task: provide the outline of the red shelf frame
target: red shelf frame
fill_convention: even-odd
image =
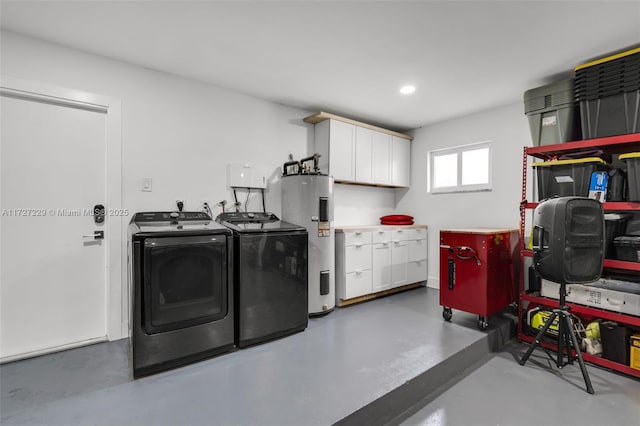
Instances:
[[[636,262],[623,261],[619,260],[611,259],[604,259],[604,268],[623,270],[630,271],[636,271],[640,272],[640,263]],[[526,257],[533,257],[533,252],[527,249],[523,249],[521,252],[521,256]]]
[[[573,313],[592,316],[607,320],[625,323],[625,324],[640,327],[640,317],[624,314],[617,312],[605,310],[569,302],[565,303]],[[558,300],[550,298],[528,294],[522,294],[520,297],[521,300],[531,302],[550,307],[558,307]]]
[[[620,153],[632,152],[634,148],[629,149],[629,145],[637,144],[640,140],[640,133],[630,134],[570,142],[552,145],[545,145],[526,148],[528,155],[542,159],[549,159],[558,155],[582,151],[586,149],[601,149],[613,154]],[[639,146],[634,149],[639,149]]]
[[[524,239],[526,212],[537,207],[539,203],[526,200],[528,162],[529,156],[547,160],[553,159],[559,155],[578,152],[587,150],[600,149],[609,154],[615,154],[640,151],[640,133],[631,134],[557,144],[532,147],[525,147],[523,151],[522,186],[522,195],[520,207],[520,236],[521,272],[522,270],[522,260],[526,257],[533,257],[533,252],[525,248]],[[575,314],[613,321],[634,327],[640,327],[640,317],[596,308],[573,303],[566,303]],[[548,307],[558,307],[558,300],[525,293],[524,288],[524,273],[521,273],[519,283],[519,299],[518,308],[519,316],[517,336],[519,340],[526,342],[532,342],[534,337],[524,333],[522,321],[524,308],[523,303],[533,303]],[[584,360],[591,363],[636,377],[640,377],[640,370],[635,370],[628,366],[582,352]],[[640,202],[604,202],[603,207],[606,212],[640,212]],[[604,268],[636,272],[640,274],[640,263],[609,259],[605,259]],[[545,342],[540,342],[544,347],[555,350],[555,345]]]
[[[618,371],[628,375],[640,378],[640,370],[633,369],[629,366],[599,357],[582,352],[581,354],[584,360],[585,361],[606,368]],[[556,351],[556,345],[544,341],[540,341],[540,345],[549,350]],[[534,337],[524,334],[518,337],[522,342],[531,343],[534,339]]]

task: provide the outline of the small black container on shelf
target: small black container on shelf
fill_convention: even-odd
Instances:
[[[640,236],[640,215],[636,214],[632,214],[630,213],[628,218],[625,223],[624,231],[621,235],[632,236]]]
[[[602,356],[604,358],[621,364],[628,365],[630,360],[629,340],[632,333],[632,330],[613,321],[604,321],[600,323],[600,331],[602,346],[603,347]]]
[[[615,168],[609,171],[609,180],[607,194],[607,201],[612,202],[618,202],[625,201],[626,197],[625,192],[625,186],[627,181],[626,174],[621,168]]]
[[[634,262],[640,262],[640,236],[630,236],[627,235],[623,236],[614,237],[615,255],[616,259],[625,261]]]
[[[616,259],[616,248],[614,245],[614,240],[615,238],[624,234],[627,220],[629,215],[613,213],[607,213],[604,215],[605,223],[605,240],[604,257],[610,259]]]
[[[588,139],[640,132],[640,47],[605,57],[575,67],[575,96],[579,104],[582,134],[584,139]]]
[[[640,152],[630,152],[632,153],[620,154],[619,159],[626,162],[627,168],[627,185],[628,192],[627,197],[628,201],[640,201]]]

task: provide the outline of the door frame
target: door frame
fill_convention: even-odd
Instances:
[[[7,96],[105,113],[106,124],[105,133],[105,167],[106,173],[105,180],[106,208],[122,211],[122,165],[121,100],[111,97],[69,88],[34,82],[0,74],[0,93]],[[126,265],[126,250],[123,250],[123,242],[127,240],[123,234],[127,228],[122,224],[128,217],[107,214],[105,218],[108,231],[104,241],[106,242],[105,265],[106,316],[105,321],[108,340],[116,340],[128,336],[128,295],[126,291],[127,275],[122,265]]]

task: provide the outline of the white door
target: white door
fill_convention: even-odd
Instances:
[[[407,278],[408,250],[408,241],[392,241],[391,256],[391,280],[392,282],[391,287],[398,287],[408,283]]]
[[[361,183],[373,183],[372,174],[372,137],[374,132],[368,128],[356,127],[355,172],[356,174],[355,181]]]
[[[407,277],[407,282],[412,283],[427,280],[427,239],[419,239],[417,240],[412,240],[408,241],[408,254]]]
[[[391,175],[392,185],[402,187],[410,187],[410,142],[408,139],[392,136],[392,154]]]
[[[372,290],[374,293],[391,288],[391,247],[389,242],[384,242],[382,243],[372,244]]]
[[[106,205],[106,113],[96,108],[85,109],[78,103],[72,105],[40,98],[30,99],[2,95],[1,102],[0,160],[1,164],[0,221],[0,360],[5,361],[107,339],[107,321],[106,241],[84,236],[99,231],[108,232],[104,224],[94,224],[93,207],[98,204]]]
[[[372,168],[373,182],[376,184],[389,185],[391,182],[390,175],[391,153],[391,135],[380,132],[373,132],[372,139]]]

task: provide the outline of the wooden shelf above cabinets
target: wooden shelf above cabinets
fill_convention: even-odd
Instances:
[[[394,136],[410,140],[414,140],[412,136],[401,133],[391,130],[372,125],[362,122],[343,117],[333,114],[325,112],[320,112],[304,118],[303,121],[308,123],[315,124],[319,123],[326,120],[331,119],[348,123],[353,125],[388,134]]]

